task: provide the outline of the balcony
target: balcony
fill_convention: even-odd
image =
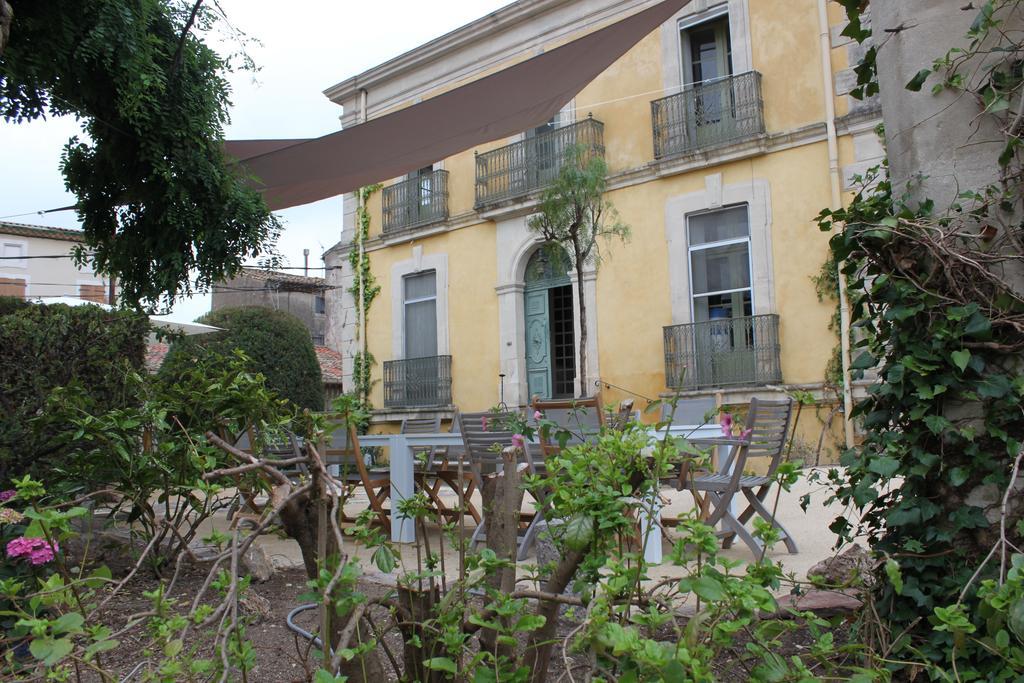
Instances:
[[[716,320],[663,327],[666,383],[669,388],[682,391],[742,385],[753,386],[782,382],[781,371],[778,315],[772,314]]]
[[[448,171],[436,170],[431,173],[414,177],[394,184],[384,188],[382,196],[383,216],[382,224],[384,233],[391,233],[443,221],[448,218]]]
[[[451,356],[433,356],[420,358],[386,361],[383,365],[384,404],[386,408],[425,407],[447,406],[452,404],[451,384],[452,386]]]
[[[761,91],[761,73],[754,71],[704,82],[687,86],[681,93],[651,102],[655,159],[659,159],[692,152],[755,137],[765,132]]]
[[[604,156],[603,123],[590,117],[577,123],[550,131],[476,156],[476,207],[487,206],[502,201],[518,198],[546,187],[556,178],[565,160],[566,150],[575,145],[584,145],[591,153]]]

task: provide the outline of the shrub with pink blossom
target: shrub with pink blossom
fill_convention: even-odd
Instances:
[[[9,541],[6,547],[7,558],[26,560],[32,565],[37,566],[52,562],[59,550],[59,544],[55,541],[51,542],[41,538],[33,538],[21,537]]]
[[[0,503],[5,503],[16,497],[17,491],[13,489],[8,490],[0,491]]]

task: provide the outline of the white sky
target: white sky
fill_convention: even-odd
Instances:
[[[267,0],[218,0],[234,27],[263,43],[248,50],[261,69],[257,74],[239,73],[232,76],[232,120],[226,131],[228,139],[314,137],[338,130],[342,110],[321,94],[324,89],[508,4],[508,0],[444,0],[440,2],[414,2],[410,0],[377,0],[370,2],[303,0],[284,4]],[[79,226],[73,211],[36,215],[37,211],[71,205],[75,199],[65,190],[58,166],[62,146],[79,130],[74,120],[66,117],[17,125],[0,121],[0,218],[19,222],[74,228]],[[343,203],[340,197],[278,212],[286,226],[278,247],[290,267],[303,265],[303,248],[310,249],[310,266],[321,266],[320,254],[340,239]],[[208,294],[176,304],[175,312],[193,318],[210,309]]]

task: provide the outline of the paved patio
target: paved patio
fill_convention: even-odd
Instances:
[[[843,507],[835,503],[825,505],[830,493],[820,484],[811,484],[806,477],[814,470],[808,468],[791,492],[782,494],[778,506],[778,518],[789,531],[799,546],[798,554],[789,554],[781,543],[767,555],[782,564],[786,574],[792,573],[799,579],[805,578],[808,569],[822,560],[834,555],[834,535],[827,528],[834,518],[844,513]],[[277,568],[302,567],[299,547],[293,540],[267,534],[257,541]],[[369,577],[388,583],[394,582],[394,577],[380,575],[370,560],[371,551],[346,538],[345,553],[361,559]],[[675,515],[693,506],[692,497],[688,492],[680,492],[673,489],[663,489],[663,495],[671,500],[665,514]],[[401,555],[399,569],[414,570],[416,566],[416,547],[413,543],[396,545]],[[683,570],[667,561],[652,568],[650,574],[653,581],[680,575]],[[743,562],[749,562],[755,559],[750,550],[741,542],[736,542],[730,550],[723,551],[723,556]],[[458,566],[458,555],[445,540],[445,564],[449,575],[454,575]],[[441,542],[439,527],[428,523],[429,547],[435,552]],[[361,502],[358,495],[352,498],[346,508],[348,512],[355,514],[365,507],[365,497]],[[805,513],[800,506],[800,498],[806,494],[810,496],[810,503]],[[227,520],[221,515],[212,521],[219,528],[227,528]],[[530,557],[522,563],[524,567],[536,563],[536,552],[531,550]],[[774,489],[766,503],[770,510],[774,502]],[[467,518],[466,535],[472,532],[471,519]],[[528,497],[523,510],[532,509]],[[453,507],[456,501],[453,493],[449,498]],[[823,478],[826,470],[818,469]],[[665,549],[667,555],[670,548],[666,542]]]

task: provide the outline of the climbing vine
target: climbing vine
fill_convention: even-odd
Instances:
[[[829,243],[835,260],[845,262],[844,276],[851,278],[852,322],[862,333],[853,367],[858,372],[875,367],[881,379],[855,411],[866,433],[863,445],[843,455],[845,469],[830,472],[838,500],[861,511],[859,523],[844,516],[833,521],[832,529],[846,540],[863,532],[882,561],[874,586],[872,618],[866,620],[863,634],[888,668],[905,668],[911,660],[928,667],[930,675],[959,680],[1012,680],[1024,670],[1024,593],[1019,568],[1024,566],[1024,514],[1016,489],[1024,447],[1024,377],[1020,355],[1024,348],[1024,265],[1020,139],[1024,79],[1019,65],[1024,52],[1019,33],[1005,30],[1004,21],[1021,0],[983,2],[962,47],[953,48],[905,86],[915,92],[934,78],[934,94],[950,89],[978,100],[980,117],[993,117],[1005,140],[996,181],[987,186],[962,192],[953,206],[937,208],[931,199],[916,199],[913,186],[901,193],[877,170],[877,184],[858,193],[847,208],[818,215],[821,230],[838,230]],[[842,0],[851,20],[845,34],[862,41],[871,34],[861,21],[860,1]],[[877,91],[873,47],[858,70],[863,95]]]
[[[357,230],[354,244],[348,255],[354,276],[353,284],[348,290],[356,302],[356,339],[360,346],[353,359],[353,379],[354,392],[360,399],[364,410],[370,408],[369,396],[372,386],[372,369],[376,362],[374,357],[369,351],[364,329],[371,304],[379,294],[380,288],[370,266],[370,259],[363,246],[368,238],[371,219],[367,204],[371,196],[382,188],[382,184],[375,184],[358,189]]]

